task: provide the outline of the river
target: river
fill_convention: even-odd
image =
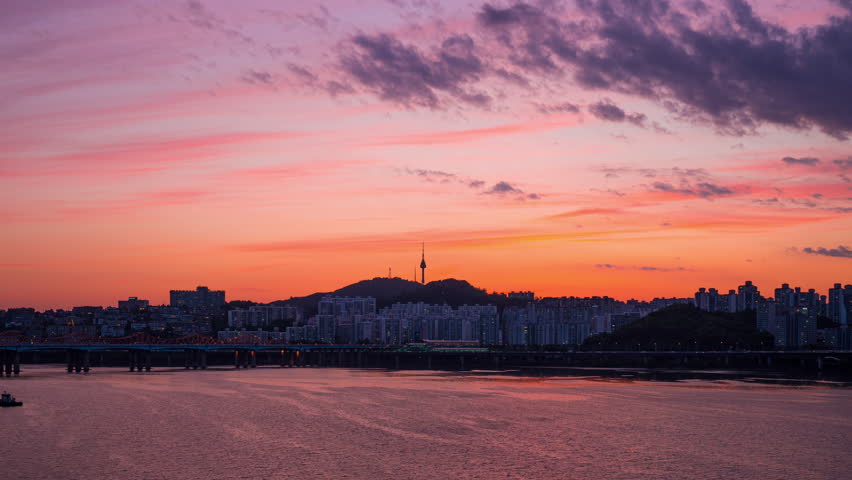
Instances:
[[[28,366],[20,379],[0,378],[0,385],[25,402],[23,407],[0,409],[3,478],[28,479],[266,479],[602,479],[843,479],[852,476],[852,389],[821,384],[800,386],[774,385],[735,380],[636,381],[596,377],[524,377],[488,374],[333,369],[171,370],[132,374],[124,369],[99,368],[87,375],[65,374],[59,366]]]

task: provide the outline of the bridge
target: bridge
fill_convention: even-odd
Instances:
[[[131,372],[149,372],[155,367],[183,367],[190,370],[206,370],[209,365],[255,368],[259,365],[291,368],[302,367],[335,367],[358,368],[467,370],[472,369],[496,370],[541,367],[633,367],[656,368],[798,368],[815,371],[831,368],[852,369],[852,352],[823,350],[779,351],[522,351],[470,347],[414,348],[410,346],[358,345],[239,344],[103,344],[30,343],[30,344],[0,345],[0,376],[20,376],[22,363],[60,363],[63,356],[67,373],[89,373],[94,367],[113,366],[127,366]]]

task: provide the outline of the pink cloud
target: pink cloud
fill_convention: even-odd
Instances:
[[[548,119],[490,127],[451,131],[439,131],[383,137],[366,143],[367,146],[419,146],[426,145],[460,143],[495,137],[552,130],[575,126],[580,123],[577,116],[572,115],[557,119],[550,118]]]

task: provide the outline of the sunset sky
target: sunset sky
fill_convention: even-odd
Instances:
[[[227,291],[228,299],[268,301],[335,289],[359,280],[388,274],[411,279],[425,241],[428,279],[461,278],[490,291],[533,290],[538,295],[609,295],[620,299],[691,295],[700,286],[731,290],[748,278],[768,294],[784,281],[823,292],[833,283],[852,281],[852,0],[664,1],[543,0],[531,3],[421,0],[232,1],[2,0],[0,19],[0,147],[0,307],[68,308],[74,305],[112,305],[129,295],[167,303],[169,290],[203,285]]]

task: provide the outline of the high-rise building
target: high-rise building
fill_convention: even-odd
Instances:
[[[738,296],[735,290],[729,290],[728,294],[720,295],[720,311],[722,311],[730,313],[734,313],[738,311],[737,307],[738,305]]]
[[[846,285],[844,289],[840,283],[836,283],[833,288],[829,289],[827,309],[828,317],[833,322],[844,326],[849,324],[850,302],[852,302],[852,285]]]
[[[217,309],[225,305],[225,291],[214,291],[205,286],[198,286],[195,291],[173,290],[170,291],[170,306],[175,307],[188,307],[192,309]]]
[[[746,281],[745,284],[738,287],[737,298],[738,303],[737,306],[737,311],[755,310],[761,297],[757,287],[751,283],[753,281]]]
[[[775,288],[775,302],[783,308],[788,309],[792,309],[796,304],[796,300],[794,290],[790,288],[789,284],[783,283],[781,288]]]
[[[128,300],[118,300],[118,308],[123,311],[130,312],[140,311],[149,307],[149,300],[142,300],[135,297],[129,297]]]

